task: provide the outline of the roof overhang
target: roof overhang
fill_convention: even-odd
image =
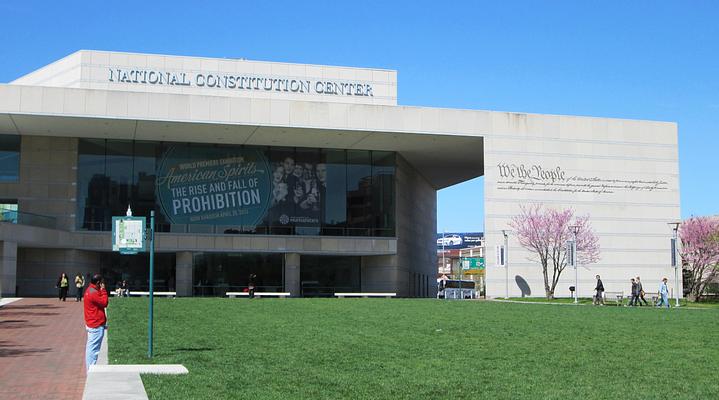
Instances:
[[[453,111],[392,106],[374,106],[246,99],[214,98],[210,96],[184,96],[180,95],[136,93],[148,106],[135,115],[127,110],[132,107],[133,94],[98,90],[0,85],[0,132],[30,135],[160,141],[351,149],[396,151],[405,159],[437,190],[483,175],[484,163],[483,137],[479,135],[431,132],[407,129],[389,130],[374,122],[378,118],[422,118],[426,110]],[[212,103],[221,110],[226,108],[228,115],[219,115],[215,118],[192,118],[198,114],[194,107],[211,107]],[[291,115],[295,108],[304,114],[284,121],[277,119],[273,108],[281,107]],[[188,103],[183,112],[173,116],[166,110],[173,101]],[[152,113],[152,104],[164,105],[165,112]],[[27,104],[32,93],[40,96],[34,105]],[[345,121],[357,121],[354,125],[348,122],[342,127],[336,127],[338,118]],[[238,107],[237,115],[244,114],[246,118],[233,118],[233,107]],[[84,103],[83,112],[76,105],[71,103]],[[53,97],[57,102],[50,102],[47,97]],[[342,115],[329,115],[335,110]]]

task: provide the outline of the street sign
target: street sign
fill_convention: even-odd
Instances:
[[[122,254],[136,254],[145,250],[145,233],[146,217],[135,217],[125,216],[123,217],[112,217],[112,250],[120,252]]]
[[[462,265],[462,270],[481,269],[485,268],[484,257],[464,257],[461,259]]]

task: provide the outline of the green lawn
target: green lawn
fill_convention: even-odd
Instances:
[[[191,371],[187,376],[142,376],[151,399],[564,399],[654,399],[719,399],[719,309],[665,309],[612,307],[577,307],[473,301],[444,301],[423,299],[196,299],[156,299],[155,357],[153,363],[182,363]],[[146,363],[147,299],[111,299],[110,309],[109,356],[112,364]]]
[[[575,299],[568,297],[562,297],[549,300],[544,297],[510,297],[508,301],[519,302],[544,303],[561,304],[573,304]],[[719,302],[714,300],[698,302],[689,302],[684,299],[680,299],[680,307],[699,308],[719,308]],[[589,305],[593,305],[593,299],[589,298],[579,298],[578,300],[579,304]],[[617,304],[612,300],[606,300],[606,306],[616,306]],[[629,301],[629,298],[624,298],[622,302],[623,305],[627,305]],[[647,298],[648,305],[652,307],[653,303],[651,298]],[[675,303],[675,299],[670,299],[670,303],[673,307]],[[507,301],[501,298],[495,300],[498,301]]]

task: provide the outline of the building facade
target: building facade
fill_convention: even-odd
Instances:
[[[111,252],[110,219],[131,209],[135,216],[156,212],[156,287],[176,290],[180,296],[219,295],[244,288],[253,272],[261,289],[290,291],[293,296],[323,296],[338,291],[393,291],[404,297],[432,297],[436,289],[436,190],[485,174],[486,246],[498,244],[508,219],[524,204],[566,205],[591,216],[601,241],[603,260],[591,269],[610,275],[605,284],[636,270],[652,279],[667,274],[666,223],[679,217],[677,127],[671,123],[397,106],[397,73],[388,70],[94,51],[80,51],[0,87],[0,201],[4,222],[0,222],[2,295],[52,295],[59,274],[103,272],[111,283],[124,279],[137,291],[148,286],[147,254],[127,256]],[[510,240],[511,270],[534,286],[541,275],[521,248]],[[487,295],[503,294],[505,271],[496,269],[488,251]]]

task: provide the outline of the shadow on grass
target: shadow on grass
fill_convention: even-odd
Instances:
[[[211,351],[218,350],[214,348],[204,347],[184,347],[182,348],[178,348],[172,349],[172,351],[181,352],[194,352]]]

